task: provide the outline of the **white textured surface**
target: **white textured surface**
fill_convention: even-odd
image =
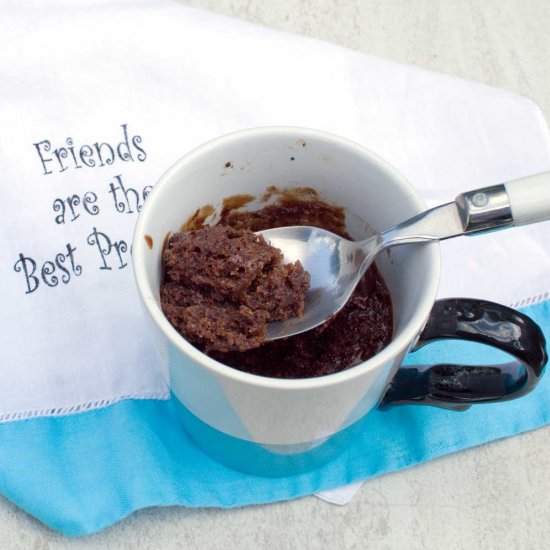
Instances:
[[[283,503],[229,511],[171,508],[142,511],[98,535],[75,542],[51,532],[5,500],[0,501],[0,549],[115,548],[281,548],[516,548],[543,549],[550,543],[550,526],[546,516],[550,501],[550,453],[550,428],[546,428],[441,459],[406,471],[367,482],[349,505],[337,508],[312,498]],[[546,0],[385,0],[316,0],[264,2],[251,0],[191,0],[184,3],[289,31],[324,39],[369,53],[501,87],[532,97],[550,118],[550,74],[547,55],[550,50],[550,3]]]

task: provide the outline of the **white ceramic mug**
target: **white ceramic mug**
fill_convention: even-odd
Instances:
[[[438,244],[398,247],[389,256],[383,253],[376,262],[389,288],[394,308],[394,333],[391,343],[374,357],[352,368],[330,375],[306,379],[274,379],[245,373],[217,362],[191,345],[171,326],[160,309],[159,290],[162,278],[161,255],[166,235],[177,230],[200,206],[220,204],[223,198],[238,194],[251,194],[260,197],[268,187],[313,187],[323,199],[345,208],[347,229],[354,238],[365,238],[369,232],[365,223],[378,232],[427,209],[425,204],[405,178],[374,153],[341,137],[309,129],[277,127],[247,130],[227,135],[206,143],[178,160],[163,176],[151,192],[137,222],[133,245],[133,264],[138,288],[152,322],[150,327],[162,356],[168,361],[173,404],[185,427],[197,444],[216,459],[237,469],[265,475],[286,475],[310,469],[334,457],[360,426],[359,420],[381,402],[418,402],[462,409],[470,404],[514,398],[529,391],[537,382],[546,361],[544,338],[539,328],[525,316],[496,304],[469,300],[434,302],[439,281],[440,257]],[[500,347],[516,356],[524,368],[507,365],[495,367],[436,366],[423,371],[399,367],[405,355],[415,346],[442,337],[465,337]],[[490,323],[513,325],[514,340],[507,343],[491,334]]]

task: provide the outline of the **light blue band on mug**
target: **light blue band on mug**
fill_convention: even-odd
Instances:
[[[360,429],[361,420],[334,435],[323,439],[300,444],[280,445],[269,445],[255,443],[226,434],[212,427],[201,420],[185,407],[172,391],[171,395],[173,408],[189,436],[200,449],[219,462],[235,470],[255,475],[270,477],[277,477],[294,475],[318,468],[334,459],[349,445]]]

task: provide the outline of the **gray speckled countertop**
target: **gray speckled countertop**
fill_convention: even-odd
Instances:
[[[71,540],[54,533],[0,496],[0,549],[43,550],[73,548],[141,549],[148,548],[222,548],[226,550],[249,548],[299,549],[303,548],[436,549],[540,549],[550,547],[550,475],[550,427],[425,463],[418,467],[367,482],[349,505],[340,508],[311,497],[289,502],[232,510],[195,510],[172,508],[143,510],[99,534],[83,539]],[[256,23],[333,42],[368,53],[505,88],[533,98],[550,118],[550,1],[544,0],[335,0],[181,0],[185,4],[205,8]]]

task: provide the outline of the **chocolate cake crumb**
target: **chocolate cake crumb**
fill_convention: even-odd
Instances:
[[[247,229],[238,229],[223,225],[215,225],[172,235],[164,253],[165,281],[161,288],[161,305],[164,313],[172,325],[189,341],[197,345],[206,352],[240,352],[258,347],[264,342],[267,323],[303,315],[305,298],[310,278],[299,262],[284,265],[281,251],[267,243],[264,238]]]

